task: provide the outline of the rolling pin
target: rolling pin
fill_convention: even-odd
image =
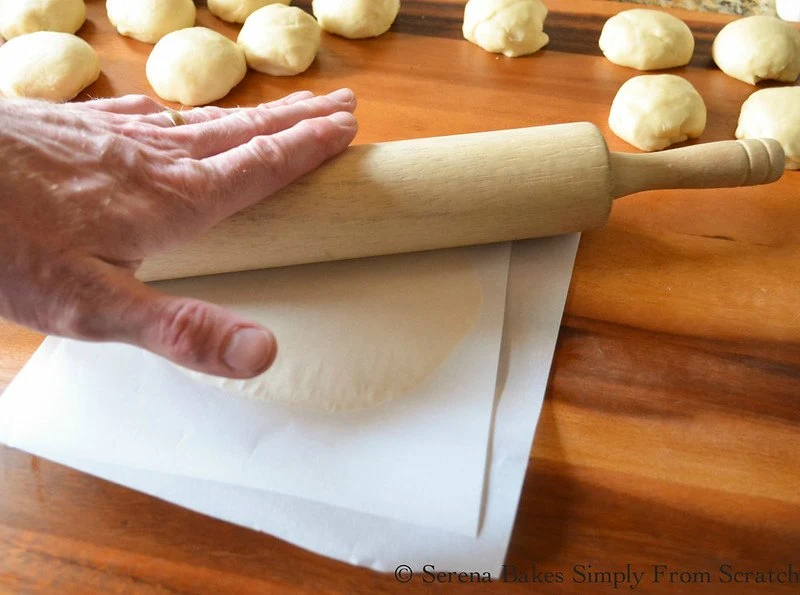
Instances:
[[[226,220],[193,241],[144,262],[137,276],[144,280],[157,280],[541,237],[599,228],[608,220],[613,200],[637,192],[661,189],[737,187],[775,182],[783,174],[784,156],[781,146],[774,140],[723,141],[649,154],[610,153],[599,129],[588,122],[557,125],[354,146],[276,194]]]

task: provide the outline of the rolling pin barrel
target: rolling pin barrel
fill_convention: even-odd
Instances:
[[[226,220],[195,240],[175,250],[145,261],[137,276],[144,280],[166,279],[549,236],[600,227],[607,221],[614,198],[640,191],[661,188],[692,188],[734,186],[773,181],[783,172],[783,151],[775,141],[734,141],[702,145],[651,155],[610,154],[598,128],[588,122],[356,146],[274,195]]]

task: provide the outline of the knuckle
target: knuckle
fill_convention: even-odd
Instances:
[[[292,156],[289,150],[280,143],[275,138],[268,136],[261,136],[250,141],[249,146],[257,159],[261,163],[273,172],[280,172],[288,169],[292,160]]]
[[[197,109],[198,113],[202,114],[214,119],[222,117],[228,114],[228,112],[225,108],[221,108],[217,106],[205,106]]]
[[[324,118],[317,118],[304,120],[297,125],[317,143],[327,143],[330,138],[330,133],[332,128],[328,120]]]
[[[132,157],[136,157],[135,153],[138,153],[138,149],[135,145],[131,146],[125,142],[126,138],[121,134],[117,134],[111,133],[98,136],[95,142],[95,149],[99,164],[105,168],[112,167],[121,159],[128,160]]]
[[[181,113],[189,124],[200,124],[214,121],[228,115],[229,113],[227,109],[216,106],[205,106],[201,107],[197,107]]]
[[[137,165],[118,177],[120,190],[136,198],[125,213],[122,224],[129,222],[133,233],[145,234],[158,245],[173,245],[179,238],[183,239],[215,214],[203,204],[203,193],[207,192],[211,181],[198,162],[175,152],[172,156],[165,152],[156,157],[149,152]],[[155,227],[144,230],[142,220],[156,223]]]
[[[151,135],[151,127],[140,121],[127,118],[118,125],[118,133],[125,137],[135,139],[142,139]]]
[[[162,108],[161,104],[160,104],[149,96],[142,94],[135,94],[128,97],[132,106],[143,109],[152,109],[154,110]]]
[[[326,96],[323,96],[315,98],[318,102],[319,107],[327,112],[333,112],[337,111],[341,109],[341,104],[330,98]]]
[[[206,361],[213,355],[212,351],[215,322],[215,317],[208,305],[198,301],[183,301],[174,306],[170,306],[167,315],[163,317],[158,329],[157,341],[166,348],[173,358],[184,362],[201,363]]]
[[[308,138],[313,146],[325,153],[330,153],[336,146],[340,139],[340,137],[334,125],[326,118],[318,118],[314,119],[305,120],[297,125],[302,129],[303,134]]]
[[[231,116],[236,119],[248,130],[252,131],[254,135],[258,133],[263,134],[272,131],[275,127],[275,117],[270,111],[256,108],[237,111]]]

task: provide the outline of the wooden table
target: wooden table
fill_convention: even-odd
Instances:
[[[610,585],[574,584],[571,570],[574,564],[592,564],[595,570],[624,569],[627,563],[649,571],[643,593],[765,593],[797,590],[793,586],[652,583],[653,564],[665,564],[672,570],[708,570],[717,581],[719,565],[728,563],[741,570],[800,568],[800,171],[771,186],[738,190],[642,194],[618,203],[607,228],[583,235],[543,413],[536,436],[507,564],[564,572],[564,584],[494,584],[496,592],[612,592]],[[319,557],[264,535],[207,518],[19,452],[0,447],[0,592],[389,593],[428,592],[420,580],[401,586],[394,578]],[[348,85],[359,94],[361,131],[357,143],[583,120],[601,125],[613,150],[632,150],[607,130],[607,110],[618,86],[636,72],[610,64],[600,54],[596,43],[605,18],[628,5],[589,0],[549,0],[551,45],[535,56],[513,60],[488,54],[459,38],[463,2],[407,0],[392,33],[375,40],[353,42],[325,35],[318,62],[304,75],[289,79],[252,74],[223,104],[251,104],[303,88],[324,92]],[[740,103],[754,90],[712,68],[709,55],[712,38],[729,17],[676,11],[690,24],[699,42],[691,66],[677,71],[696,86],[708,103],[709,121],[702,142],[733,137]],[[150,47],[114,35],[104,15],[103,1],[89,1],[90,19],[80,33],[99,50],[105,74],[89,91],[93,96],[149,91],[142,68]],[[41,341],[38,335],[0,321],[0,388],[6,385]],[[236,34],[201,10],[200,23]],[[486,586],[449,584],[454,592],[472,592]]]

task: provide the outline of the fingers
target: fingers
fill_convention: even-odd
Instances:
[[[286,104],[278,106],[261,106],[257,108],[238,110],[213,120],[172,128],[166,134],[175,142],[181,146],[186,147],[195,158],[200,159],[222,153],[248,142],[255,137],[273,134],[292,127],[303,120],[330,115],[337,112],[354,112],[357,103],[351,90],[344,89],[325,96],[290,101]]]
[[[162,105],[148,96],[142,95],[128,95],[117,98],[100,99],[74,104],[75,106],[124,115],[145,115],[163,112],[166,108]]]
[[[251,108],[222,108],[214,106],[208,106],[195,108],[179,112],[187,124],[199,124],[212,121],[238,112],[254,110],[275,108],[288,105],[314,97],[313,93],[309,91],[301,91],[289,95],[278,100],[263,104],[257,107]],[[173,123],[165,118],[163,114],[153,114],[144,121],[160,126],[173,126]]]
[[[345,111],[328,116],[302,120],[291,128],[272,135],[255,137],[247,143],[201,162],[212,186],[204,196],[204,200],[213,201],[211,205],[198,204],[200,209],[214,214],[220,220],[272,194],[341,152],[351,143],[357,132],[357,123],[352,113]]]
[[[166,116],[167,108],[150,97],[143,95],[128,95],[120,97],[93,100],[69,105],[80,108],[85,108],[122,115],[145,116],[140,121],[162,127],[174,127],[174,122]],[[221,108],[213,106],[208,106],[180,112],[187,124],[201,123],[210,121],[245,110],[258,108]],[[273,108],[287,105],[314,97],[313,93],[309,91],[301,91],[289,95],[283,98],[264,104],[260,108]]]
[[[198,300],[164,294],[139,282],[129,272],[99,260],[93,260],[91,278],[92,292],[78,295],[79,305],[71,310],[84,313],[73,320],[62,334],[82,339],[123,342],[136,345],[190,369],[215,375],[236,378],[248,378],[261,373],[273,363],[277,353],[277,345],[274,337],[270,331],[218,306]]]

